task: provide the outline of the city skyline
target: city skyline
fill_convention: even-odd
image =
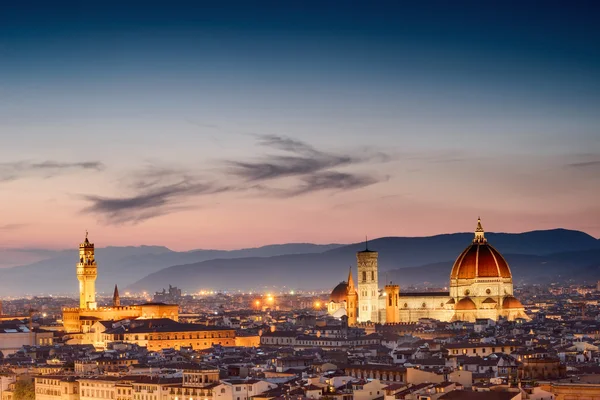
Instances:
[[[16,4],[0,6],[0,133],[0,248],[71,248],[89,229],[97,245],[163,245],[176,250],[207,248],[232,249],[290,242],[355,243],[364,237],[419,236],[471,231],[478,215],[493,232],[514,232],[558,228],[576,229],[600,237],[600,207],[596,204],[600,162],[599,107],[600,103],[600,33],[595,20],[597,5],[584,1],[573,7],[548,3],[541,9],[530,3],[439,5],[436,13],[417,5],[342,6],[338,3],[270,3],[262,9],[235,1],[209,6],[183,2],[168,8],[152,2],[82,4],[65,2],[51,6],[41,3],[32,9]]]

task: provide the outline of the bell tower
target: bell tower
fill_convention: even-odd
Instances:
[[[87,230],[84,242],[79,244],[79,261],[77,265],[77,277],[79,281],[80,303],[80,309],[96,309],[97,305],[95,297],[95,283],[97,276],[97,266],[94,254],[94,244],[89,242]]]
[[[365,250],[357,252],[358,286],[359,309],[358,316],[358,322],[365,322],[370,321],[374,323],[379,322],[379,300],[378,273],[378,252],[369,250],[368,245],[368,240],[365,243]]]

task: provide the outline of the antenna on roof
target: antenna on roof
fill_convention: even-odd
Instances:
[[[368,238],[366,234],[365,237],[365,250],[368,250]]]

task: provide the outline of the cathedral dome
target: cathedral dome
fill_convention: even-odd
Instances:
[[[467,247],[459,256],[455,262],[451,272],[450,279],[465,279],[488,278],[513,278],[507,262],[499,252],[487,242],[484,236],[484,232],[479,219],[475,233],[475,237],[472,244]]]
[[[508,296],[503,300],[502,307],[505,309],[524,308],[522,304],[519,300],[512,296]]]
[[[477,309],[475,304],[470,298],[466,297],[457,302],[454,310],[475,310]]]
[[[345,281],[340,283],[335,287],[331,293],[330,297],[330,301],[336,302],[337,303],[345,301],[347,301],[348,284]]]

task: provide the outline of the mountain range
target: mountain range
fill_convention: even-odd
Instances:
[[[356,277],[356,252],[368,247],[379,252],[380,284],[390,280],[402,286],[427,283],[432,286],[446,286],[454,259],[472,241],[473,233],[457,233],[423,237],[388,237],[347,245],[283,244],[231,251],[203,250],[176,252],[161,246],[97,248],[98,273],[97,290],[108,294],[117,282],[122,291],[155,291],[172,284],[192,293],[202,289],[227,290],[257,290],[275,287],[314,289],[328,289],[345,279],[351,265]],[[516,283],[574,279],[600,280],[600,241],[584,232],[560,229],[518,233],[485,233],[489,242],[501,252],[509,263]],[[58,252],[49,258],[24,266],[0,269],[0,290],[2,294],[45,293],[75,293],[78,287],[75,272],[77,249]]]
[[[184,252],[177,252],[161,246],[117,247],[96,248],[96,258],[98,265],[97,291],[111,293],[116,283],[122,288],[151,273],[173,265],[192,263],[218,258],[223,259],[243,257],[267,257],[287,254],[320,252],[342,246],[338,244],[319,245],[303,243],[274,245],[230,251],[216,250],[196,250]],[[0,269],[0,292],[4,295],[76,293],[78,285],[75,273],[78,256],[78,248],[51,252],[48,258],[26,265]]]

